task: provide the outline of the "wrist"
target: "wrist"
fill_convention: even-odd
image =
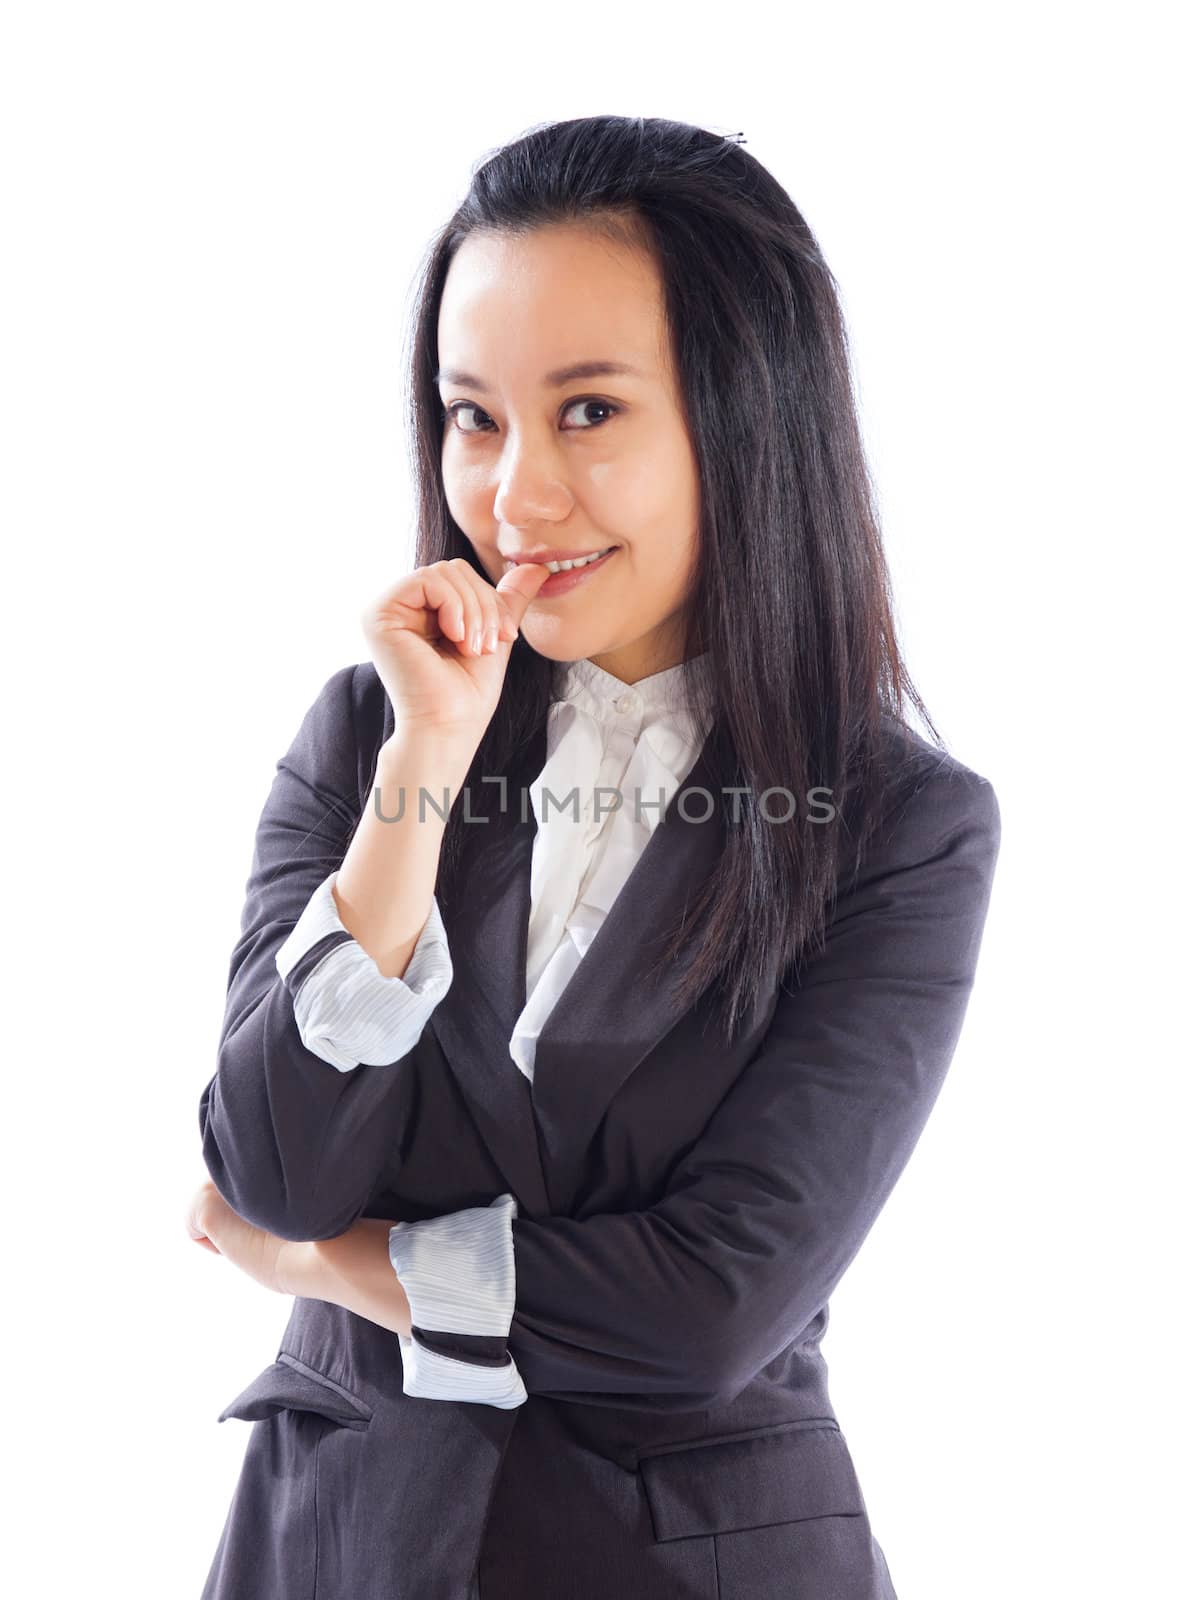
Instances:
[[[294,1261],[295,1291],[300,1297],[321,1299],[362,1316],[406,1337],[411,1331],[411,1312],[406,1294],[392,1267],[388,1245],[392,1223],[385,1219],[360,1217],[346,1232],[333,1238],[315,1241],[296,1247],[301,1252]]]
[[[328,1283],[327,1264],[317,1247],[317,1241],[285,1241],[280,1252],[278,1277],[282,1293],[297,1298],[325,1299],[327,1295],[323,1291]]]
[[[465,774],[480,742],[479,737],[439,730],[416,730],[406,727],[397,729],[380,747],[377,764],[392,773],[409,769],[422,773],[462,770]]]
[[[407,732],[385,741],[380,750],[375,767],[374,784],[381,794],[381,804],[386,814],[396,814],[398,791],[408,797],[408,802],[422,818],[440,827],[445,822],[441,812],[447,812],[462,788],[477,747],[462,739]],[[423,789],[430,799],[422,803]]]
[[[395,734],[381,744],[376,764],[377,781],[407,784],[410,788],[422,784],[431,789],[452,785],[454,793],[461,786],[478,747],[478,741],[446,734],[406,730]]]

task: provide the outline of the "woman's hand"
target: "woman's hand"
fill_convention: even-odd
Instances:
[[[253,1226],[232,1210],[211,1180],[205,1180],[194,1193],[187,1207],[186,1226],[190,1237],[200,1245],[223,1256],[257,1282],[275,1293],[295,1295],[306,1244],[294,1244]]]
[[[373,662],[391,700],[398,730],[417,735],[428,734],[476,749],[498,703],[511,650],[526,608],[550,574],[545,564],[524,563],[506,572],[495,587],[462,557],[421,566],[386,591],[363,613],[362,624]]]
[[[392,1267],[387,1244],[392,1223],[386,1219],[360,1218],[343,1234],[333,1239],[314,1242],[288,1242],[248,1223],[232,1210],[209,1179],[198,1187],[187,1206],[186,1227],[192,1240],[223,1256],[264,1287],[283,1295],[323,1300],[356,1313],[399,1335],[411,1336],[412,1315],[407,1296]]]

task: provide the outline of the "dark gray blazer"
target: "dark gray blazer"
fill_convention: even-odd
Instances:
[[[242,1217],[290,1240],[336,1237],[362,1215],[409,1221],[515,1196],[516,1309],[507,1345],[463,1341],[464,1359],[515,1359],[530,1398],[514,1409],[405,1396],[397,1335],[322,1300],[294,1300],[277,1355],[220,1414],[254,1424],[202,1600],[853,1600],[895,1595],[829,1395],[821,1346],[831,1293],[855,1256],[915,1147],[952,1060],[972,985],[1001,835],[991,784],[896,721],[891,812],[855,878],[843,875],[824,951],[789,985],[764,987],[730,1047],[707,1001],[684,1012],[648,976],[648,954],[720,853],[720,805],[709,822],[688,822],[676,803],[691,783],[721,791],[712,733],[539,1037],[534,1085],[512,1066],[507,1044],[522,1006],[534,820],[515,800],[545,762],[544,732],[512,773],[508,809],[468,832],[474,900],[466,914],[444,911],[455,979],[412,1052],[397,1063],[336,1071],[300,1043],[293,995],[329,946],[323,941],[281,980],[273,957],[318,884],[341,860],[370,796],[378,748],[393,728],[390,702],[370,661],[339,669],[321,690],[278,769],[258,827],[215,1071],[199,1103],[204,1160],[221,1193]]]

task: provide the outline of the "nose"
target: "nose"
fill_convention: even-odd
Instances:
[[[493,509],[495,521],[518,528],[532,523],[561,521],[569,514],[573,501],[571,491],[562,478],[558,456],[552,444],[544,444],[512,432],[501,458]]]

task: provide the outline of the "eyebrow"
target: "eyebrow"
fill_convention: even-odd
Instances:
[[[609,360],[590,360],[576,363],[547,373],[543,381],[548,388],[558,387],[577,380],[611,376],[631,376],[640,378],[649,376],[639,369],[627,363]],[[475,375],[458,368],[443,368],[436,373],[434,383],[464,386],[486,394],[491,392],[487,385]]]

